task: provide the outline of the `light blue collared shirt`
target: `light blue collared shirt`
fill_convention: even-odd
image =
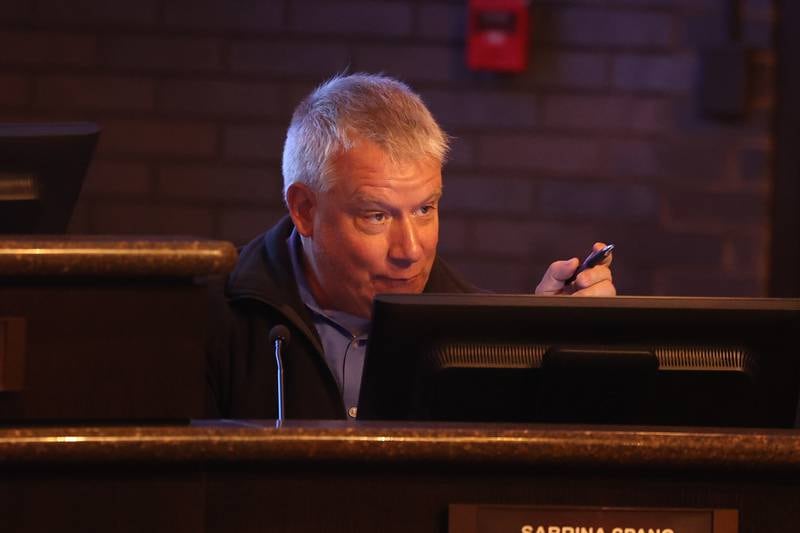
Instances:
[[[301,300],[311,312],[315,327],[321,340],[324,352],[324,358],[337,383],[347,414],[348,420],[355,420],[363,367],[370,325],[370,320],[359,317],[340,311],[320,308],[311,292],[304,271],[301,258],[298,252],[300,248],[300,237],[294,229],[287,242]]]

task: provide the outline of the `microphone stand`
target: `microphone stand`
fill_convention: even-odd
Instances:
[[[274,347],[274,353],[277,371],[277,417],[275,427],[279,429],[282,425],[285,417],[284,388],[284,373],[282,357],[282,349],[284,345],[288,345],[290,338],[290,333],[287,327],[280,324],[273,327],[270,331],[269,338]]]
[[[276,338],[274,343],[275,353],[275,357],[277,368],[277,411],[276,428],[281,428],[284,418],[284,380],[282,359],[281,352],[283,341],[280,337]]]

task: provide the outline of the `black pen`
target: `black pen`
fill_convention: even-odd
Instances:
[[[614,244],[609,244],[602,248],[590,253],[576,270],[571,277],[565,280],[564,284],[567,285],[574,282],[577,276],[583,271],[593,267],[602,262],[615,248]]]

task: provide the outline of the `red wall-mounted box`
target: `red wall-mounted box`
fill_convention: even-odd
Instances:
[[[530,24],[527,0],[470,0],[468,10],[467,37],[467,64],[470,69],[500,72],[522,72],[527,66],[527,53]]]

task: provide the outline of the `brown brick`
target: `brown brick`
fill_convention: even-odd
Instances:
[[[37,0],[36,18],[41,21],[47,23],[88,25],[100,23],[130,26],[153,26],[157,23],[158,9],[156,0],[137,0],[133,2],[109,2],[105,0],[73,0],[66,2],[62,0]]]
[[[214,39],[204,38],[140,36],[127,36],[111,36],[104,44],[104,55],[106,63],[110,66],[115,67],[155,70],[182,71],[206,71],[219,69],[221,65],[220,42]]]
[[[98,202],[93,208],[91,215],[93,233],[125,234],[130,235],[163,235],[167,234],[188,236],[205,237],[213,236],[213,219],[209,210],[201,207],[188,207],[177,205],[162,205],[104,202]]]
[[[98,150],[100,154],[143,154],[169,156],[209,156],[215,154],[217,141],[215,128],[209,124],[203,123],[176,121],[136,120],[104,121]]]
[[[667,176],[674,183],[680,183],[705,187],[709,185],[732,180],[736,170],[734,149],[729,139],[722,135],[718,137],[714,136],[693,137],[688,135],[675,142],[670,143],[664,142],[653,146],[658,158],[658,163],[663,170],[663,175]]]
[[[21,76],[5,75],[0,75],[0,106],[19,107],[25,106],[29,100],[29,84],[27,79]]]
[[[139,78],[84,76],[83,77],[69,76],[45,76],[36,79],[35,106],[42,108],[108,110],[115,109],[137,111],[153,110],[155,94],[155,83],[151,80]]]
[[[503,178],[492,176],[458,176],[448,175],[442,203],[442,210],[449,211],[483,213],[495,213],[508,215],[515,214],[525,214],[532,208],[533,189],[532,183],[528,180]]]
[[[220,227],[216,237],[222,239],[231,241],[239,245],[247,243],[273,225],[286,214],[285,209],[276,208],[272,209],[238,209],[226,209],[220,218]]]
[[[664,47],[671,45],[673,41],[673,19],[670,14],[654,12],[570,7],[553,9],[549,21],[547,33],[556,42],[560,44],[597,46]]]
[[[160,168],[157,192],[160,198],[199,200],[218,203],[241,203],[280,206],[282,197],[282,179],[274,167],[268,168],[214,167],[202,165],[168,165]]]
[[[543,86],[571,88],[594,89],[607,87],[610,83],[609,74],[609,57],[600,53],[563,52],[552,49],[535,49],[532,55],[529,68],[536,83]]]
[[[270,125],[235,125],[224,128],[224,154],[226,158],[280,161],[286,134],[286,127]]]
[[[401,36],[410,33],[412,18],[411,7],[408,3],[389,1],[354,1],[340,0],[336,2],[305,1],[301,3],[292,3],[290,11],[290,29],[301,33],[338,34],[348,36],[355,34],[374,34],[382,36]]]
[[[144,196],[150,193],[151,187],[151,171],[147,164],[137,161],[113,161],[101,159],[95,159],[92,163],[87,174],[82,193],[94,196],[122,196],[129,197]]]
[[[609,140],[606,146],[605,152],[608,168],[606,174],[615,177],[636,178],[665,176],[667,171],[661,151],[661,146],[658,142],[639,140]]]
[[[409,82],[442,81],[464,79],[470,76],[466,69],[463,49],[446,46],[404,46],[364,45],[356,47],[355,52],[354,69],[372,72],[384,72]]]
[[[592,140],[547,136],[521,135],[493,135],[480,138],[478,162],[483,166],[499,168],[513,168],[533,170],[540,170],[563,174],[590,172],[597,168],[601,156],[599,144]]]
[[[626,218],[634,220],[649,219],[656,220],[659,213],[659,195],[653,186],[641,184],[582,183],[562,181],[551,181],[540,184],[538,212],[554,218],[570,217],[580,220],[589,220],[597,218]]]
[[[529,234],[530,224],[518,221],[504,220],[473,220],[473,237],[468,244],[468,248],[476,257],[487,256],[499,256],[520,259],[527,257],[529,250]]]
[[[490,127],[494,128],[511,127],[532,127],[536,125],[538,115],[535,95],[531,93],[507,92],[481,92],[456,90],[458,91],[427,91],[422,94],[423,98],[438,121],[446,128],[471,127]]]
[[[652,133],[671,129],[674,123],[669,100],[662,98],[638,98],[626,97],[553,94],[545,98],[543,107],[544,125],[552,128],[565,129]]]
[[[672,93],[688,93],[695,83],[696,58],[689,54],[651,55],[630,55],[619,55],[613,59],[613,84],[615,88],[631,91],[654,91]]]
[[[746,226],[755,227],[769,224],[768,198],[766,193],[738,193],[704,192],[696,191],[676,191],[669,194],[667,198],[667,214],[669,224],[684,227],[729,228]]]
[[[326,77],[323,76],[318,79],[306,81],[292,81],[287,84],[284,84],[286,95],[286,100],[289,106],[293,109],[315,89]]]
[[[649,223],[621,226],[609,237],[617,247],[615,251],[615,261],[624,259],[626,261],[644,268],[654,269],[660,267],[703,267],[715,272],[722,266],[723,239],[719,234],[704,228],[692,227],[679,231],[668,231]]]
[[[681,44],[693,47],[714,47],[729,39],[728,23],[717,8],[710,10],[703,9],[693,10],[680,19],[676,25],[678,40]]]
[[[506,257],[528,258],[532,256],[539,257],[542,265],[542,274],[551,262],[570,258],[584,253],[599,236],[587,223],[579,225],[546,221],[515,220],[491,219],[474,223],[474,238],[472,242],[472,250],[480,254],[499,255]]]
[[[573,219],[552,220],[533,209],[530,218],[516,220],[495,218],[484,220],[475,220],[473,249],[481,254],[500,255],[511,257],[523,258],[535,267],[534,273],[543,274],[552,261],[561,261],[577,257],[583,259],[591,250],[592,245],[599,241],[609,243],[614,242],[619,233],[620,223],[606,220],[601,216],[573,217]]]
[[[160,110],[205,115],[275,117],[284,115],[282,92],[278,86],[270,83],[213,81],[183,81],[173,80],[164,82],[159,91],[158,106]]]
[[[338,72],[343,71],[350,65],[351,61],[346,47],[342,44],[310,44],[295,42],[259,42],[239,41],[231,44],[230,59],[231,67],[234,71],[252,73],[262,73],[283,76],[294,76],[311,77],[317,82]]]
[[[440,210],[439,229],[439,238],[438,251],[445,254],[463,252],[466,250],[468,237],[468,229],[470,222],[468,218],[454,215],[445,209]]]
[[[766,279],[769,271],[768,267],[770,254],[769,241],[770,236],[769,227],[764,223],[760,231],[751,229],[745,232],[735,231],[726,240],[726,250],[729,251],[723,264],[724,271],[731,275],[751,275],[758,279]]]
[[[0,63],[15,64],[35,64],[52,65],[89,66],[95,65],[97,61],[97,45],[95,36],[39,31],[5,31],[0,33]]]
[[[531,282],[528,266],[526,264],[488,258],[460,257],[448,258],[448,263],[454,267],[465,279],[479,287],[493,291],[502,292],[529,293],[536,284]]]
[[[420,8],[418,34],[425,39],[449,42],[461,42],[465,40],[466,31],[467,11],[466,7],[463,3],[445,4],[425,3]]]
[[[277,30],[282,26],[284,11],[284,2],[275,0],[270,1],[256,0],[238,0],[234,3],[223,0],[167,0],[163,8],[163,20],[165,25],[170,27],[209,30],[255,31],[260,32]]]
[[[447,159],[446,168],[461,167],[466,167],[470,166],[474,163],[475,155],[475,144],[471,139],[461,135],[457,135],[451,137],[450,150]]]
[[[713,270],[700,268],[696,269],[678,268],[671,269],[660,268],[655,272],[654,295],[685,296],[740,297],[766,297],[765,283],[753,277],[733,277]]]
[[[611,268],[612,270],[613,281],[618,295],[623,296],[645,296],[654,294],[654,271],[643,269],[623,263],[618,264],[614,263]]]

